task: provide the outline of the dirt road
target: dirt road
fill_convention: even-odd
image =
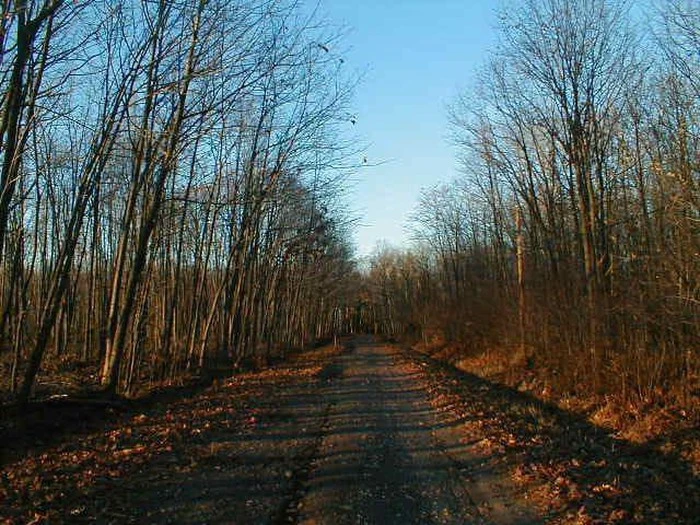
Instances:
[[[462,443],[464,436],[433,408],[420,372],[415,365],[403,359],[395,349],[364,340],[353,350],[339,357],[331,374],[333,378],[322,388],[322,397],[327,406],[322,438],[305,486],[306,491],[299,499],[299,522],[311,524],[375,523],[380,524],[436,523],[531,523],[534,519],[516,500],[505,481],[481,469],[480,460],[471,455]]]
[[[0,523],[75,523],[406,524],[416,523],[513,524],[544,523],[696,523],[697,479],[672,458],[656,456],[611,439],[599,429],[514,392],[453,371],[395,347],[361,337],[338,349],[326,348],[305,353],[289,363],[261,372],[240,375],[190,398],[120,412],[108,425],[67,434],[64,440],[38,444],[21,458],[4,463],[0,486]]]

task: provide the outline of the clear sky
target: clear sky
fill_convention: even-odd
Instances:
[[[359,171],[351,205],[361,217],[355,237],[359,255],[368,255],[381,240],[396,246],[405,246],[408,237],[405,228],[409,216],[415,206],[421,189],[452,178],[458,173],[455,152],[447,138],[449,132],[447,106],[461,90],[472,84],[476,70],[484,63],[484,55],[495,42],[496,2],[485,0],[320,0],[320,12],[333,23],[348,28],[344,42],[350,49],[344,56],[348,66],[364,73],[363,79],[356,91],[354,107],[357,115],[356,131],[368,144],[366,155],[370,167]]]

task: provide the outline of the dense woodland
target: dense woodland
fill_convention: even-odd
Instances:
[[[0,368],[2,398],[27,402],[45,377],[70,371],[110,393],[132,393],[141,387],[222,367],[232,372],[344,332],[366,330],[428,343],[437,340],[461,346],[469,355],[494,352],[538,374],[559,393],[593,392],[646,401],[672,397],[687,405],[698,396],[700,377],[700,5],[678,0],[653,5],[622,0],[526,0],[507,3],[499,20],[499,42],[481,71],[479,82],[453,103],[449,114],[463,174],[453,182],[424,190],[413,216],[414,249],[379,249],[363,272],[352,257],[351,225],[343,194],[356,152],[349,101],[354,83],[343,62],[340,35],[293,0],[114,0],[3,2],[0,20]]]
[[[365,260],[355,256],[352,238],[363,196],[350,200],[352,176],[376,177],[364,152],[351,97],[361,77],[344,54],[343,31],[320,17],[321,0],[6,0],[0,6],[0,522],[10,523],[553,523],[700,524],[700,0],[500,0],[497,43],[485,58],[476,83],[455,98],[446,117],[461,169],[456,179],[423,190],[407,226],[414,236],[409,248],[380,247]],[[392,16],[371,22],[383,39],[367,38],[402,54],[400,66],[426,72],[417,61],[435,56],[415,50],[448,26],[400,11],[418,0],[386,0],[375,12]],[[431,24],[427,35],[391,30],[401,24]],[[401,107],[418,127],[424,124],[412,106]],[[432,10],[441,9],[441,0],[421,0]],[[418,99],[399,95],[397,105]]]
[[[543,377],[558,393],[608,394],[645,402],[674,399],[686,405],[700,394],[700,70],[700,3],[682,0],[652,3],[611,0],[529,0],[508,3],[499,20],[499,41],[477,83],[451,106],[452,133],[461,158],[462,174],[456,181],[424,190],[410,225],[417,242],[412,251],[381,250],[373,257],[369,276],[384,332],[461,345],[465,354],[494,353]]]
[[[354,120],[347,107],[354,81],[336,50],[338,35],[292,0],[156,0],[110,1],[19,0],[2,2],[0,21],[0,143],[0,357],[3,394],[25,403],[45,373],[72,371],[110,392],[129,393],[142,386],[223,365],[230,370],[296,349],[337,332],[346,311],[345,300],[354,269],[342,192],[354,147],[347,132]]]

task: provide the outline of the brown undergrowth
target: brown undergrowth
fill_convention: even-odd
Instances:
[[[501,447],[504,454],[515,454],[518,466],[512,473],[513,478],[527,488],[530,496],[550,517],[547,523],[694,523],[700,509],[700,480],[700,411],[661,400],[633,402],[612,396],[558,392],[548,379],[546,370],[535,370],[525,356],[516,352],[492,349],[477,355],[470,355],[457,345],[448,345],[436,338],[431,343],[413,346],[420,356],[430,356],[430,362],[449,368],[440,370],[442,375],[466,373],[459,381],[442,380],[441,384],[450,385],[439,394],[453,404],[461,403],[485,414],[477,425],[487,425],[489,438],[484,445]],[[473,396],[474,387],[464,390],[459,387],[463,380],[468,383],[484,381],[475,385],[484,391],[484,396]],[[492,392],[503,401],[501,412],[491,409],[499,403],[485,402],[483,398],[493,398]]]

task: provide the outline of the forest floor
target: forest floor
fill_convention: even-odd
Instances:
[[[5,424],[0,461],[0,523],[262,523],[347,524],[471,523],[518,524],[541,523],[700,523],[700,485],[689,464],[681,458],[620,439],[582,418],[528,395],[464,373],[412,351],[366,338],[355,338],[337,349],[327,347],[302,353],[290,361],[261,372],[242,374],[209,387],[115,406],[61,405],[45,410],[43,425],[37,418],[12,428]]]

